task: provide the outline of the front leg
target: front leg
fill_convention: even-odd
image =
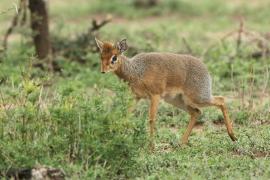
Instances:
[[[158,108],[159,100],[160,100],[160,96],[158,95],[152,95],[150,98],[151,103],[150,101],[149,115],[149,119],[150,133],[150,147],[153,151],[154,147],[154,136],[155,126],[156,116]]]

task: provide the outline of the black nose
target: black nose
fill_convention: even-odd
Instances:
[[[104,71],[100,72],[104,74],[105,72]]]

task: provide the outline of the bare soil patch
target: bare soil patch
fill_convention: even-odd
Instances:
[[[168,153],[173,151],[173,150],[172,146],[168,143],[158,143],[160,144],[156,144],[155,147],[155,151],[162,153]]]
[[[220,126],[224,126],[224,120],[220,118],[218,119],[217,119],[213,121],[212,121],[214,125],[220,127]]]
[[[253,121],[252,122],[253,127],[254,126],[263,125],[270,125],[270,120],[255,120]]]
[[[179,126],[178,128],[175,124],[171,124],[170,127],[169,127],[172,133],[178,133],[179,131]]]
[[[261,158],[270,157],[270,152],[268,151],[255,150],[249,151],[245,151],[238,149],[237,149],[233,151],[233,154],[239,156],[249,156],[253,159],[257,158]]]
[[[204,126],[203,127],[204,123],[205,122],[196,122],[196,123],[193,129],[195,131],[193,132],[199,133],[203,132]]]

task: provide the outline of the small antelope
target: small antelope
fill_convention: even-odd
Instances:
[[[232,126],[223,97],[221,96],[212,96],[211,91],[211,78],[205,65],[198,59],[189,55],[183,55],[179,54],[154,52],[148,53],[142,53],[130,58],[123,55],[123,52],[128,49],[126,38],[114,44],[107,42],[103,42],[95,38],[96,43],[100,50],[101,58],[101,72],[104,73],[112,71],[121,79],[127,81],[137,100],[144,98],[150,99],[149,118],[151,145],[153,147],[153,139],[155,127],[156,116],[160,99],[162,99],[166,102],[184,110],[190,114],[190,120],[187,128],[182,138],[182,143],[185,144],[188,142],[188,138],[201,112],[200,108],[208,106],[216,106],[222,111],[228,134],[233,141],[237,140],[233,133]]]

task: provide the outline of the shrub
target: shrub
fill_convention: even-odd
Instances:
[[[99,177],[116,175],[125,177],[132,173],[129,168],[137,165],[134,160],[143,146],[145,138],[144,122],[133,117],[127,110],[132,101],[125,85],[118,84],[115,94],[110,90],[105,90],[101,88],[94,88],[90,95],[78,89],[76,89],[68,93],[64,90],[57,90],[54,95],[55,98],[47,100],[32,97],[42,88],[37,88],[31,83],[31,93],[28,86],[21,86],[26,89],[18,93],[17,97],[13,97],[23,103],[16,106],[1,113],[1,133],[2,137],[0,145],[0,167],[3,171],[10,167],[19,167],[32,166],[39,163],[44,164],[64,164],[73,163],[85,169],[89,169],[88,176],[92,177]],[[102,167],[107,170],[100,171],[97,167]],[[22,82],[24,85],[30,83]],[[17,91],[21,90],[18,87]]]

